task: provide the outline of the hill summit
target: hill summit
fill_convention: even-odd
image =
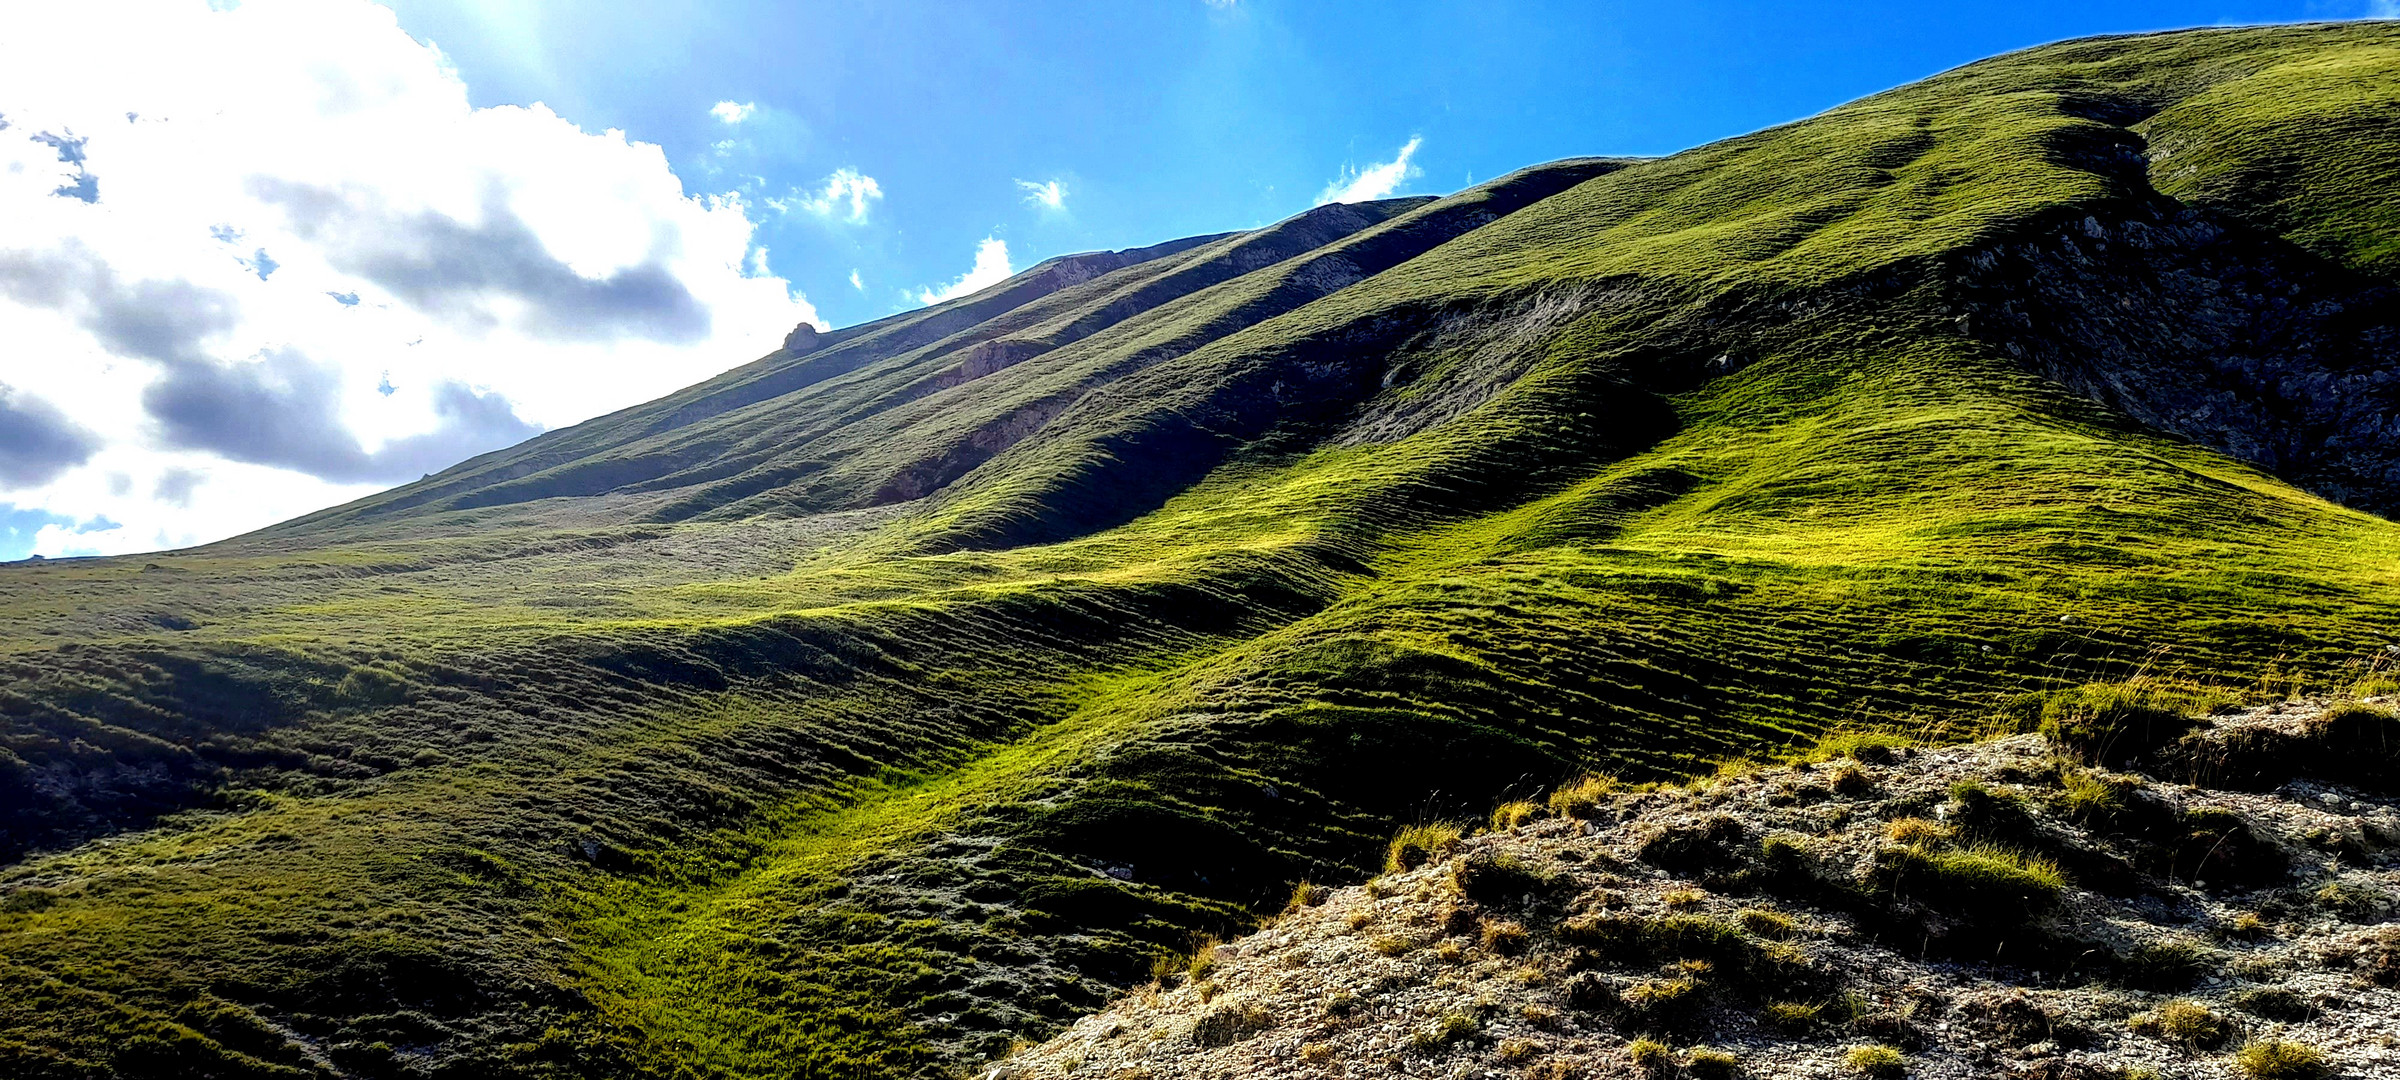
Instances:
[[[184,552],[0,567],[0,1073],[36,1077],[908,1077],[969,1071],[1112,1000],[1203,934],[1234,936],[1281,909],[1296,883],[1363,880],[1403,825],[1482,815],[1586,772],[1663,783],[1856,728],[1963,739],[1992,717],[2135,676],[2265,699],[2348,689],[2388,667],[2400,555],[2400,259],[2400,25],[2356,22],[2071,41],[1977,63],[1794,123],[1655,159],[1569,158],[1446,195],[1318,207],[1269,227],[1054,259],[974,294],[866,325],[823,331],[687,389],[254,534]]]

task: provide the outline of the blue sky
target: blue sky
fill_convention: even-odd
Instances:
[[[1529,164],[1580,154],[1662,154],[1787,121],[1984,56],[2068,37],[2196,26],[2400,14],[2400,0],[1922,4],[1610,3],[1233,0],[768,3],[763,0],[114,0],[10,7],[0,24],[0,341],[0,559],[139,552],[209,542],[403,483],[479,453],[667,393],[768,353],[797,321],[847,326],[970,290],[1051,256],[1263,225],[1332,198],[1445,193]]]
[[[1262,224],[1306,208],[1344,171],[1390,161],[1413,138],[1421,138],[1404,192],[1446,192],[1526,164],[1583,153],[1661,154],[1784,121],[1987,55],[2062,38],[2199,25],[2368,16],[2371,2],[1764,3],[1450,2],[1282,0],[1001,3],[773,3],[751,0],[596,5],[565,0],[390,0],[406,29],[447,52],[480,105],[543,101],[588,130],[613,126],[662,146],[688,186],[764,197],[819,190],[837,169],[873,178],[882,194],[859,224],[811,215],[760,215],[773,266],[837,326],[911,307],[922,288],[958,277],[985,236],[1002,239],[1018,269],[1049,255]],[[1029,203],[1019,182],[1063,185],[1063,209]],[[720,100],[758,106],[750,120],[727,126],[708,111]]]

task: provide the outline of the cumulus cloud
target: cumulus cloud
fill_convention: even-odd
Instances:
[[[1328,185],[1318,196],[1317,203],[1350,203],[1380,199],[1391,195],[1409,179],[1422,174],[1412,162],[1413,156],[1421,144],[1421,137],[1412,137],[1400,149],[1392,161],[1373,164],[1360,170],[1344,169],[1344,175]]]
[[[291,350],[276,350],[253,362],[230,365],[199,363],[176,366],[144,391],[143,404],[169,447],[208,451],[225,459],[288,469],[337,483],[388,483],[412,479],[490,449],[510,445],[539,432],[540,428],[519,418],[504,397],[449,379],[434,388],[433,410],[438,420],[435,430],[388,441],[370,453],[337,418],[341,371]]]
[[[461,321],[480,332],[500,323],[493,302],[512,301],[518,328],[540,337],[569,340],[604,340],[631,335],[680,344],[701,339],[709,332],[709,314],[658,257],[593,278],[581,274],[548,251],[537,234],[495,192],[473,226],[437,212],[395,213],[372,191],[338,191],[266,177],[252,178],[251,193],[264,203],[284,208],[295,236],[317,243],[331,267],[378,284],[422,311]]]
[[[757,110],[755,103],[739,103],[728,100],[718,102],[709,109],[711,115],[721,122],[728,125],[738,125],[751,117]]]
[[[5,383],[0,383],[0,488],[39,487],[66,470],[86,462],[99,447],[99,439],[46,401],[20,394]]]
[[[858,224],[866,222],[872,204],[882,199],[883,193],[877,180],[850,168],[842,168],[828,176],[822,188],[812,194],[804,194],[792,199],[772,203],[778,209],[798,208],[822,217]]]
[[[916,295],[921,304],[930,305],[971,294],[1008,278],[1013,274],[1005,241],[988,236],[979,243],[971,268],[959,278],[946,285],[924,289]]]
[[[787,327],[821,319],[767,267],[742,197],[689,193],[658,147],[579,127],[542,106],[475,108],[452,66],[372,0],[128,0],[12,9],[0,46],[0,341],[0,478],[13,528],[40,526],[31,549],[45,555],[108,553],[202,542],[264,526],[694,382],[771,349]],[[860,217],[881,191],[862,176],[821,196]],[[711,110],[728,125],[756,119],[748,102]]]
[[[1015,181],[1018,186],[1026,191],[1025,202],[1053,210],[1062,210],[1067,191],[1059,180],[1053,179],[1044,183],[1038,183],[1022,180]]]
[[[0,250],[0,295],[27,307],[44,308],[68,314],[106,351],[121,357],[175,363],[204,356],[204,344],[230,331],[237,321],[236,303],[227,294],[179,280],[146,280],[122,284],[114,270],[80,241],[69,236],[51,251]]]

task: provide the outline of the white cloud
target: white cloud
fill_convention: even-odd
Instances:
[[[0,341],[0,510],[51,515],[35,541],[39,554],[109,553],[206,542],[363,494],[526,436],[654,397],[771,349],[786,329],[817,314],[753,254],[750,209],[738,196],[689,196],[658,147],[582,130],[542,106],[477,109],[446,59],[401,31],[391,10],[365,0],[128,0],[12,8],[0,54]]]
[[[1413,155],[1421,145],[1421,137],[1412,137],[1398,152],[1394,160],[1371,165],[1363,170],[1345,170],[1343,176],[1327,186],[1318,196],[1318,204],[1359,202],[1383,198],[1392,194],[1407,180],[1421,174],[1421,170],[1412,164]]]
[[[2400,0],[2370,0],[2368,7],[2368,17],[2375,19],[2400,19]]]
[[[863,292],[865,287],[861,273],[858,269],[854,268],[850,271],[848,280],[855,290]]]
[[[1005,241],[988,236],[979,243],[971,269],[955,281],[947,285],[922,290],[916,295],[921,304],[930,305],[967,295],[1008,278],[1013,274]]]
[[[739,103],[728,100],[716,102],[709,111],[714,118],[727,125],[738,125],[756,113],[757,107],[754,103]]]
[[[770,206],[781,211],[798,208],[825,218],[843,220],[851,224],[862,224],[867,220],[872,204],[882,199],[883,193],[876,179],[846,167],[837,170],[828,176],[822,188],[812,194],[795,193],[796,197],[788,200],[769,200]]]
[[[1018,186],[1026,191],[1025,201],[1051,210],[1062,210],[1067,191],[1059,180],[1053,179],[1044,183],[1038,183],[1022,180],[1014,181]]]

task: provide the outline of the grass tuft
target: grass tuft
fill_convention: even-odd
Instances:
[[[1490,827],[1495,831],[1508,831],[1517,829],[1541,817],[1545,809],[1544,805],[1527,800],[1516,800],[1502,804],[1494,810],[1489,819]]]
[[[1950,841],[1957,831],[1947,824],[1926,818],[1912,816],[1893,819],[1886,825],[1885,832],[1886,837],[1896,843],[1915,848],[1937,847]]]
[[[2191,940],[2172,938],[2142,943],[2127,951],[2114,962],[2113,981],[2128,988],[2160,992],[2172,992],[2189,988],[2204,974],[2222,960],[2220,955]]]
[[[1547,799],[1546,808],[1556,816],[1572,818],[1589,818],[1613,796],[1624,789],[1624,785],[1615,778],[1597,774],[1587,774],[1553,792]]]
[[[1850,1072],[1874,1080],[1898,1080],[1906,1075],[1906,1056],[1899,1050],[1891,1046],[1879,1044],[1866,1044],[1852,1047],[1843,1053],[1843,1065]]]
[[[1741,1075],[1740,1058],[1731,1052],[1709,1048],[1695,1048],[1687,1055],[1684,1065],[1685,1074],[1693,1080],[1732,1080]]]
[[[2195,715],[2230,701],[2230,696],[2189,687],[2171,687],[2149,679],[2118,683],[2090,683],[2050,694],[2040,708],[2040,732],[2059,753],[2084,763],[2116,767],[2148,754],[2180,737],[2197,723]]]
[[[1447,857],[1457,850],[1464,834],[1457,826],[1445,823],[1428,823],[1406,827],[1389,843],[1383,868],[1385,873],[1405,872]]]
[[[2231,1025],[2226,1020],[2198,1002],[2176,999],[2128,1019],[2128,1026],[2138,1033],[2192,1049],[2213,1049],[2222,1044],[2232,1033]]]
[[[1785,940],[1798,935],[1799,928],[1795,920],[1781,913],[1757,908],[1750,908],[1738,911],[1736,918],[1744,931],[1756,936],[1773,940]]]
[[[2249,1080],[2331,1080],[2336,1072],[2324,1055],[2316,1049],[2301,1043],[2278,1040],[2267,1040],[2246,1044],[2234,1056],[2235,1068]]]
[[[1869,869],[1869,885],[1883,894],[1914,900],[1942,913],[1993,929],[2024,925],[2054,909],[2067,882],[2055,862],[2001,847],[1980,844],[1956,849],[1887,848],[1877,852]]]
[[[1656,1039],[1641,1037],[1633,1040],[1627,1045],[1627,1059],[1636,1071],[1646,1076],[1657,1077],[1671,1076],[1675,1069],[1674,1055],[1670,1047]]]
[[[1509,851],[1498,852],[1480,851],[1459,860],[1453,870],[1453,880],[1462,895],[1480,904],[1502,906],[1522,902],[1546,893],[1561,879],[1557,869]]]

